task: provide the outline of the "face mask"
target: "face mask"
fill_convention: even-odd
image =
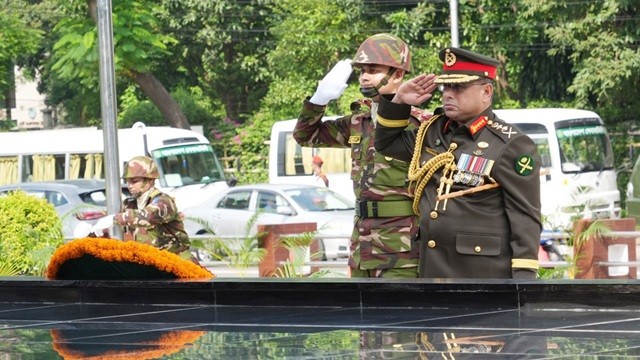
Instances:
[[[381,87],[385,86],[392,75],[395,71],[397,69],[393,68],[390,68],[388,73],[387,74],[380,82],[377,86],[373,87],[366,88],[360,87],[360,91],[362,95],[368,98],[373,98],[379,95],[380,95],[379,90]]]

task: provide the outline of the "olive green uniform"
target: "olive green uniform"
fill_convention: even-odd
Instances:
[[[419,205],[420,215],[420,276],[431,278],[532,278],[536,275],[541,224],[540,203],[539,156],[532,140],[515,127],[498,119],[489,108],[475,120],[461,126],[445,116],[442,109],[438,109],[424,135],[422,148],[415,149],[418,130],[404,130],[410,115],[410,106],[393,103],[383,98],[379,104],[376,149],[383,155],[410,162],[414,151],[421,151],[419,165],[424,165],[438,154],[450,153],[455,157],[446,163],[455,166],[446,173],[444,164],[435,171],[423,190]],[[441,201],[436,200],[444,172],[449,185],[445,182],[440,194],[453,193],[497,182],[497,187]]]

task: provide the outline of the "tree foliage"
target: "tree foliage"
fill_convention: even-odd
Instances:
[[[152,74],[172,95],[186,90],[200,108],[210,113],[207,126],[230,142],[219,147],[231,155],[241,156],[245,181],[266,181],[267,142],[272,122],[297,117],[303,98],[312,94],[317,83],[338,60],[352,57],[360,42],[370,35],[381,32],[393,33],[407,41],[412,52],[414,72],[439,72],[441,64],[437,56],[439,50],[451,43],[449,8],[446,1],[284,0],[209,1],[201,0],[113,1],[114,36],[121,111],[134,121],[133,108],[148,117],[148,122],[163,123],[140,89],[129,90],[136,78],[133,74]],[[549,0],[458,0],[459,45],[498,58],[502,63],[495,101],[495,107],[525,107],[560,106],[589,108],[601,114],[608,126],[636,120],[640,102],[633,90],[640,71],[639,40],[640,4],[634,0],[580,0],[568,2]],[[24,62],[42,68],[51,102],[64,103],[68,114],[82,120],[100,114],[97,90],[97,54],[95,25],[87,14],[92,0],[32,0],[6,0],[32,10],[53,3],[58,6],[48,22],[44,18],[38,22],[46,32],[38,54],[40,62]],[[350,102],[360,97],[355,75],[343,97],[328,104],[327,115],[348,113]],[[57,44],[49,57],[45,56],[48,42]],[[46,23],[57,23],[61,19],[55,32],[47,31]],[[434,108],[440,103],[438,93],[427,107]],[[201,115],[188,113],[190,123]],[[55,72],[45,71],[54,66]]]
[[[15,84],[12,82],[14,66],[20,58],[37,52],[40,41],[44,34],[42,30],[32,27],[26,13],[20,10],[26,6],[27,2],[23,0],[2,0],[2,5],[3,9],[0,13],[0,98],[3,98],[6,91]]]

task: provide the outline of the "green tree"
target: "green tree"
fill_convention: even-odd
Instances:
[[[187,78],[196,79],[203,92],[217,102],[224,110],[223,117],[244,123],[258,107],[260,99],[264,96],[267,86],[265,75],[266,67],[265,54],[271,46],[271,37],[268,31],[267,20],[271,15],[267,7],[273,0],[252,0],[240,2],[232,0],[213,1],[163,0],[163,4],[166,10],[164,21],[168,30],[179,41],[176,46],[177,52],[183,55],[181,67]]]
[[[44,32],[31,26],[28,14],[22,10],[28,5],[28,2],[23,0],[2,0],[2,12],[0,12],[0,98],[5,98],[9,91],[15,87],[13,76],[14,66],[18,63],[20,58],[36,53]]]
[[[570,61],[575,76],[567,90],[575,96],[575,106],[597,109],[600,113],[608,113],[610,108],[625,109],[625,111],[612,110],[616,121],[636,119],[640,107],[636,94],[628,89],[635,88],[640,72],[640,50],[637,45],[640,34],[638,14],[640,10],[640,2],[625,0],[605,0],[589,2],[559,2],[548,0],[526,0],[527,14],[549,24],[545,31],[552,44],[548,55],[564,57]]]
[[[176,40],[159,32],[160,26],[153,11],[164,11],[157,6],[137,1],[115,0],[113,4],[113,32],[115,57],[114,61],[116,74],[127,78],[136,83],[149,99],[153,102],[170,125],[181,128],[189,128],[189,123],[178,104],[154,74],[162,65],[165,58],[171,54],[170,47]],[[62,79],[69,80],[75,79],[88,89],[98,88],[99,61],[98,38],[96,22],[97,16],[97,4],[95,0],[81,1],[60,1],[66,16],[56,25],[55,30],[60,36],[54,47],[52,70]]]

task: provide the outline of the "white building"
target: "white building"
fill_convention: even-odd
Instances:
[[[21,70],[16,66],[14,70],[15,78],[15,108],[11,108],[11,116],[12,120],[16,120],[17,127],[23,129],[39,129],[44,128],[45,116],[46,111],[50,116],[51,112],[45,104],[45,95],[39,93],[37,89],[38,78],[32,80],[25,78]],[[6,120],[6,109],[0,113],[0,120]]]

